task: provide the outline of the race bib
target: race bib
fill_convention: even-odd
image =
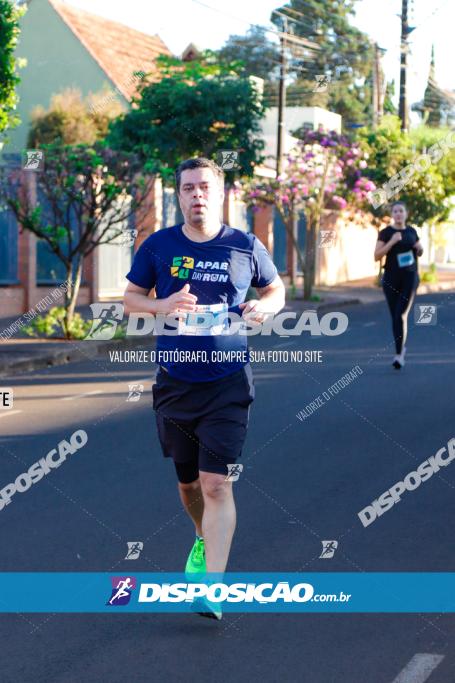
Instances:
[[[188,313],[183,319],[179,320],[178,333],[182,335],[205,336],[221,335],[229,326],[228,309],[228,305],[224,303],[211,305],[198,305],[195,312]]]
[[[414,256],[412,250],[410,250],[410,251],[402,253],[397,254],[397,258],[399,267],[403,267],[412,265],[414,262]]]

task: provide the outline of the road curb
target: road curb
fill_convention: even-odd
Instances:
[[[363,301],[359,298],[352,298],[354,299],[349,299],[337,301],[336,300],[331,302],[322,303],[316,307],[316,311],[322,311],[339,307],[343,307],[355,304],[368,303]]]
[[[418,294],[438,293],[438,292],[450,290],[455,290],[455,280],[445,282],[437,283],[419,284],[417,291]]]
[[[99,356],[106,350],[125,350],[143,345],[146,340],[154,340],[153,336],[147,336],[119,340],[79,342],[61,342],[67,347],[49,350],[41,355],[36,351],[34,356],[13,359],[9,363],[7,359],[2,359],[0,370],[0,378],[15,373],[22,373],[66,364],[83,360],[87,358],[88,354],[77,347],[83,344],[88,344],[87,349],[96,350],[95,356]],[[314,310],[322,312],[352,305],[374,303],[376,302],[356,297],[352,298],[328,301],[319,303],[298,301],[292,302],[292,304],[300,304],[305,306],[304,310]],[[419,284],[417,294],[424,294],[437,293],[442,291],[455,290],[455,280],[439,283]],[[285,306],[292,310],[293,306]]]
[[[94,355],[98,357],[106,350],[125,350],[143,345],[145,339],[152,339],[149,337],[138,337],[126,340],[90,341],[76,343],[69,341],[66,348],[49,350],[40,355],[31,356],[4,362],[3,359],[0,369],[0,377],[2,377],[17,372],[23,373],[71,363],[87,359],[88,355],[88,350],[95,351]],[[87,344],[87,353],[79,348],[71,348],[72,345],[79,347],[81,343]]]

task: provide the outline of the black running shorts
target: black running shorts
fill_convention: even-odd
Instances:
[[[177,472],[194,468],[195,475],[193,479],[197,478],[199,470],[228,475],[227,464],[235,463],[241,454],[247,431],[250,405],[254,399],[255,393],[251,366],[247,364],[241,370],[220,379],[206,382],[190,383],[173,378],[160,367],[153,388],[153,405],[156,415],[158,433],[164,457],[172,457],[176,465]]]

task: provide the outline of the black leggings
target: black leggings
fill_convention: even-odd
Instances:
[[[385,272],[382,279],[382,286],[388,304],[392,319],[392,325],[396,351],[396,354],[400,354],[405,343],[407,335],[407,318],[414,299],[417,287],[419,282],[417,273],[414,271],[404,271],[395,275]]]

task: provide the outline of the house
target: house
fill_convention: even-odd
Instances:
[[[84,97],[107,88],[107,97],[115,97],[127,109],[136,90],[137,80],[133,72],[143,71],[152,74],[156,69],[154,62],[158,55],[171,55],[170,51],[159,36],[147,34],[81,10],[59,0],[28,0],[26,13],[21,20],[21,33],[16,53],[17,57],[26,59],[26,65],[20,72],[18,113],[22,121],[21,125],[11,132],[9,142],[4,147],[1,154],[2,163],[12,163],[26,147],[31,112],[38,105],[48,108],[52,95],[71,87],[79,89]],[[8,316],[23,313],[43,298],[60,282],[64,279],[60,263],[53,254],[28,231],[19,232],[16,222],[9,212],[0,210],[0,257],[1,315]],[[99,247],[86,261],[79,303],[85,303],[105,297],[120,295],[126,283],[124,276],[128,270],[132,255],[132,247],[124,244],[110,244]]]
[[[333,130],[341,134],[342,117],[338,114],[319,107],[286,106],[284,112],[284,131],[283,150],[285,154],[297,143],[297,139],[291,133],[301,128],[305,130],[317,131],[321,127],[327,131]],[[270,107],[261,123],[262,133],[262,137],[265,142],[265,148],[263,153],[266,158],[265,166],[275,168],[276,164],[276,147],[278,124],[278,107]]]
[[[411,110],[419,113],[423,122],[430,126],[437,127],[443,125],[451,126],[455,119],[455,91],[448,91],[440,87],[437,81],[436,72],[434,46],[432,46],[429,74],[424,94],[423,100],[412,105]]]
[[[286,231],[281,218],[277,211],[272,211],[267,222],[266,216],[256,216],[255,224],[255,231],[271,252],[275,263],[281,275],[287,280],[288,275],[291,280],[301,276],[295,251]],[[321,128],[327,131],[332,130],[341,133],[342,116],[319,107],[286,106],[284,109],[283,152],[285,156],[297,143],[299,139],[291,134],[301,128],[312,131]],[[278,117],[278,106],[268,108],[261,122],[261,136],[265,144],[263,152],[265,159],[262,166],[256,170],[256,174],[267,177],[275,177],[277,145]],[[302,252],[305,248],[306,226],[305,218],[303,212],[298,218],[294,227],[296,239]]]
[[[4,152],[20,152],[25,148],[32,110],[38,105],[48,108],[52,95],[70,87],[78,88],[84,97],[107,87],[114,92],[119,101],[126,109],[136,90],[137,81],[133,74],[138,71],[151,72],[155,71],[154,60],[160,54],[172,54],[159,36],[142,33],[126,26],[86,12],[59,0],[29,0],[27,10],[21,21],[21,31],[16,55],[27,60],[27,64],[20,72],[21,81],[17,90],[19,96],[18,113],[23,123],[10,134],[10,143],[5,147]]]

